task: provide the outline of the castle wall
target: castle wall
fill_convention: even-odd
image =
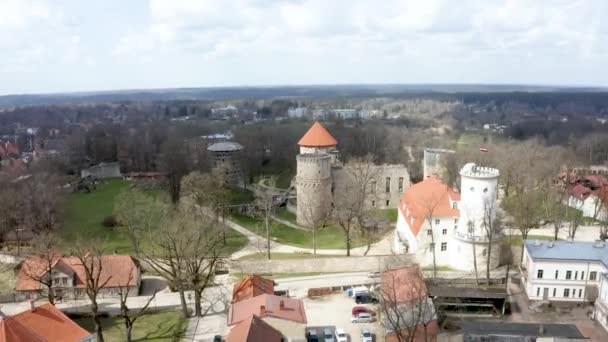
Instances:
[[[331,168],[331,157],[326,154],[302,154],[297,156],[296,193],[297,191],[297,211],[296,215],[297,223],[304,226],[311,226],[313,222],[324,216],[330,208],[332,199],[331,192],[332,187]]]
[[[401,164],[391,165],[387,164],[379,165],[369,165],[362,164],[348,163],[343,166],[332,169],[332,176],[334,184],[334,191],[338,192],[347,188],[351,184],[358,182],[357,178],[362,178],[361,173],[366,172],[370,180],[368,187],[368,195],[366,201],[366,207],[382,209],[393,208],[397,207],[403,194],[411,185],[409,173],[406,166]]]
[[[442,176],[444,169],[443,162],[447,155],[455,153],[455,152],[451,150],[441,149],[434,149],[428,148],[424,150],[423,165],[423,177],[426,178],[432,175]]]
[[[86,169],[81,170],[81,178],[86,178],[84,177],[92,176],[99,179],[112,178],[116,178],[121,177],[120,168],[119,164],[116,162],[111,163],[102,163],[98,164]]]

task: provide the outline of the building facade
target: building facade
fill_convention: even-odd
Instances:
[[[432,176],[441,177],[445,168],[444,164],[446,157],[456,152],[452,150],[443,149],[425,148],[423,152],[423,177],[426,178]]]
[[[475,269],[474,261],[477,260],[477,269],[484,269],[490,258],[490,269],[498,267],[501,253],[502,235],[493,226],[496,213],[496,194],[499,174],[498,170],[478,166],[469,162],[460,172],[462,194],[444,184],[438,177],[431,176],[416,184],[406,191],[400,202],[394,240],[394,250],[398,253],[414,253],[418,261],[425,266],[437,265],[449,267],[460,270],[471,271]]]
[[[522,277],[527,296],[531,300],[539,300],[569,302],[577,302],[594,301],[598,296],[598,289],[602,273],[606,272],[608,259],[608,249],[603,242],[544,241],[536,240],[525,240],[524,245],[524,251],[522,265]]]

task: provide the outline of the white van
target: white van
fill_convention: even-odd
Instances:
[[[352,317],[351,320],[352,323],[366,323],[373,322],[373,316],[368,313],[361,313],[357,315]]]

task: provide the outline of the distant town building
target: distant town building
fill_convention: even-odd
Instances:
[[[288,111],[288,117],[293,118],[298,118],[307,117],[309,116],[309,112],[308,108],[304,107],[298,107],[296,108],[289,108]]]
[[[244,181],[241,166],[241,151],[243,150],[243,146],[238,143],[229,141],[225,141],[212,144],[207,147],[207,151],[212,154],[213,162],[213,168],[220,170],[224,173],[227,183],[233,186],[240,187],[244,187]]]
[[[423,266],[433,265],[433,259],[437,265],[444,265],[460,270],[473,271],[475,259],[480,270],[490,257],[490,267],[495,268],[499,265],[501,234],[495,231],[491,242],[486,233],[487,224],[494,221],[496,214],[496,200],[499,172],[498,170],[469,163],[464,166],[460,172],[462,193],[460,194],[442,182],[439,178],[432,176],[410,187],[403,196],[399,206],[394,242],[394,250],[399,253],[415,253],[418,260]],[[489,250],[490,242],[492,246],[490,254]]]
[[[118,162],[113,162],[111,163],[100,163],[85,169],[81,170],[81,178],[85,178],[91,176],[100,179],[112,178],[116,178],[121,177],[120,166]]]
[[[219,120],[228,119],[238,114],[238,110],[235,106],[231,105],[226,105],[228,106],[217,108],[212,108],[211,111],[211,118],[214,119],[221,119]]]
[[[330,113],[334,118],[347,119],[354,119],[359,117],[359,113],[357,110],[353,109],[332,109]]]

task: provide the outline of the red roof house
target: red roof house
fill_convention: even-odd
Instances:
[[[0,342],[86,342],[94,340],[94,336],[90,333],[68,318],[67,316],[50,304],[45,304],[13,316],[8,317],[0,314]]]
[[[310,147],[329,147],[336,146],[338,143],[336,139],[318,122],[315,122],[299,141],[298,144],[299,146]]]
[[[283,341],[283,336],[280,331],[274,328],[256,315],[251,315],[251,316],[237,324],[231,329],[225,340],[227,342],[279,342]]]
[[[274,280],[266,279],[258,275],[253,274],[246,277],[234,285],[233,290],[232,302],[234,303],[264,294],[274,295],[274,284],[275,286]]]
[[[455,191],[442,182],[438,177],[431,176],[412,186],[404,193],[399,206],[399,210],[409,227],[413,235],[417,236],[423,224],[430,214],[434,217],[457,217],[460,215],[459,210],[454,207],[453,202],[460,202],[460,194]]]
[[[104,255],[100,257],[101,264],[100,283],[107,282],[101,292],[107,295],[118,295],[118,288],[122,286],[137,294],[141,281],[139,268],[131,256],[125,255]],[[73,256],[66,257],[58,255],[53,257],[52,267],[54,290],[60,292],[61,297],[78,297],[80,290],[86,287],[86,277],[84,267],[78,258]],[[49,274],[47,259],[38,256],[28,258],[24,261],[17,275],[16,291],[26,298],[33,298],[41,289],[41,283],[36,280]]]

